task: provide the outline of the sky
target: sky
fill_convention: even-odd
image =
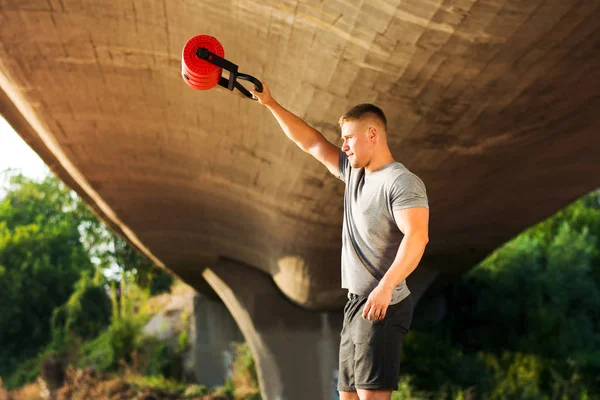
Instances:
[[[49,173],[49,169],[39,157],[22,139],[0,115],[0,173],[8,169],[14,169],[26,176],[35,179],[42,179],[45,175]]]

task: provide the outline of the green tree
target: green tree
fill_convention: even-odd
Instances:
[[[596,191],[573,204],[542,223],[531,228],[503,246],[467,274],[455,285],[452,303],[453,312],[448,317],[453,329],[453,337],[470,350],[509,350],[537,354],[545,357],[567,359],[589,359],[591,354],[600,359],[600,286],[594,278],[594,272],[598,270],[598,249],[600,245],[600,210],[591,199],[597,198]]]
[[[48,177],[41,182],[35,182],[20,175],[10,177],[10,185],[4,197],[0,202],[0,344],[0,375],[4,375],[12,370],[18,362],[34,356],[50,339],[50,319],[54,308],[65,302],[73,291],[74,285],[84,271],[92,271],[94,267],[87,252],[82,243],[78,228],[82,220],[81,210],[77,204],[78,200],[64,185],[54,178]]]
[[[415,383],[427,390],[458,384],[463,389],[471,387],[484,398],[500,399],[583,398],[599,398],[597,380],[600,373],[600,189],[576,201],[550,218],[530,228],[498,249],[447,289],[448,311],[444,321],[433,327],[416,322],[406,339],[407,371],[415,374]]]
[[[104,276],[97,272],[93,280],[88,273],[83,273],[80,279],[75,285],[75,290],[72,294],[67,302],[59,307],[55,308],[52,318],[52,329],[54,344],[57,347],[68,343],[69,335],[73,335],[85,340],[93,338],[100,334],[109,324],[111,319],[111,302],[107,290],[106,280]]]
[[[106,259],[113,263],[113,265],[118,265],[123,273],[132,275],[136,284],[143,288],[150,289],[150,295],[154,295],[169,290],[173,282],[172,276],[163,270],[157,267],[146,257],[131,246],[118,235],[112,234],[113,251],[105,255]]]
[[[68,348],[72,340],[85,340],[93,338],[109,325],[111,308],[106,292],[109,283],[97,271],[119,270],[113,278],[118,283],[125,279],[132,280],[153,293],[168,290],[172,282],[171,276],[156,267],[121,238],[110,231],[73,192],[51,175],[40,182],[9,172],[4,173],[5,183],[0,200],[0,344],[0,377],[17,370],[10,382],[21,384],[34,376],[32,371],[39,366],[38,353]],[[50,329],[52,314],[54,328]]]
[[[107,229],[105,225],[91,213],[81,201],[78,205],[79,213],[83,216],[80,228],[83,234],[83,239],[91,257],[97,264],[99,268],[107,271],[113,281],[120,282],[127,276],[132,277],[134,282],[140,287],[149,289],[151,296],[169,290],[174,280],[170,274],[154,265],[148,258],[115,233]]]

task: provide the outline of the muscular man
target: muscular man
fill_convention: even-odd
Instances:
[[[348,301],[344,309],[344,320],[340,343],[338,388],[342,400],[389,400],[399,378],[401,346],[412,320],[412,297],[404,279],[417,267],[428,241],[428,224],[429,212],[425,186],[421,180],[400,163],[395,161],[387,144],[387,120],[382,110],[373,104],[360,104],[345,112],[339,121],[343,143],[340,149],[325,139],[323,135],[277,103],[272,97],[268,86],[264,83],[263,93],[253,92],[254,96],[271,111],[287,136],[303,150],[325,165],[333,175],[345,182],[344,209],[342,244],[342,287],[348,289]]]

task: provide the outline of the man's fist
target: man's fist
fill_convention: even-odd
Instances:
[[[363,319],[379,321],[384,319],[390,302],[392,298],[392,291],[383,287],[379,285],[370,293],[364,308],[362,315]]]
[[[268,106],[270,104],[274,101],[272,97],[268,86],[265,82],[261,81],[261,82],[263,86],[263,90],[262,92],[258,92],[255,90],[250,90],[250,91],[254,97],[258,99],[259,103],[263,104]]]

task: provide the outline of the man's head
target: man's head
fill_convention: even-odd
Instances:
[[[354,168],[362,168],[369,164],[374,155],[382,151],[389,152],[387,145],[387,120],[383,111],[378,107],[372,104],[360,104],[353,107],[347,111],[340,117],[339,122],[343,142],[342,149],[349,157],[350,164]]]

